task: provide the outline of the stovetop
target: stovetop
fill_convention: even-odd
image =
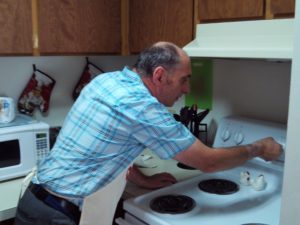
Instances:
[[[180,225],[184,224],[189,225],[221,225],[262,224],[276,225],[279,224],[279,220],[281,200],[281,194],[283,175],[283,168],[284,156],[280,160],[274,163],[267,163],[259,159],[252,160],[240,167],[215,173],[210,173],[202,174],[190,179],[175,184],[171,186],[154,191],[138,197],[126,200],[123,207],[129,213],[137,217],[142,221],[148,224],[155,225]],[[235,145],[250,143],[264,137],[271,136],[284,145],[285,141],[285,127],[278,124],[268,123],[237,118],[225,118],[219,125],[214,144],[215,147],[225,147]],[[151,209],[150,204],[155,198],[166,195],[184,195],[193,199],[197,203],[191,211],[177,214],[163,213],[158,213]],[[224,179],[237,184],[237,191],[230,194],[216,194],[208,193],[199,189],[199,182],[211,179]]]
[[[183,223],[182,219],[184,219],[184,223],[190,225],[198,224],[205,225],[219,225],[222,220],[222,225],[226,225],[226,220],[230,221],[230,225],[238,225],[248,223],[253,223],[278,224],[278,219],[277,217],[280,213],[280,196],[282,184],[282,171],[278,170],[272,170],[266,167],[258,166],[254,169],[250,162],[242,167],[217,173],[205,174],[200,175],[188,180],[175,184],[166,188],[160,189],[139,197],[130,199],[124,202],[124,209],[130,213],[138,215],[140,219],[151,224],[178,225]],[[180,214],[164,214],[153,211],[150,207],[150,203],[155,197],[172,194],[177,195],[183,194],[192,198],[196,201],[196,206],[192,211]],[[239,190],[235,193],[225,195],[211,194],[200,190],[198,186],[199,182],[207,179],[227,179],[239,185]],[[259,175],[264,174],[267,184],[264,190],[257,191],[251,185],[247,186],[241,184],[240,181],[241,172],[248,171],[255,180]],[[272,216],[267,216],[265,213],[272,214]],[[268,210],[263,210],[267,207]]]

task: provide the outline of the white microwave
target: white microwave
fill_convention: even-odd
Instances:
[[[39,160],[46,156],[50,152],[49,143],[49,125],[45,123],[26,118],[25,116],[19,116],[13,123],[9,124],[1,124],[0,129],[0,182],[6,180],[12,179],[24,176],[30,172],[34,166],[36,166]]]

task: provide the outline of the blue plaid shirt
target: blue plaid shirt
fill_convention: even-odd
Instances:
[[[163,159],[168,159],[173,157],[179,152],[187,148],[194,143],[195,138],[185,126],[175,120],[172,115],[147,89],[138,75],[125,67],[122,71],[111,72],[100,75],[95,78],[84,88],[68,114],[65,120],[56,142],[49,155],[41,163],[38,168],[37,181],[50,190],[67,197],[81,199],[109,183],[133,162],[136,157],[146,148],[150,149]]]

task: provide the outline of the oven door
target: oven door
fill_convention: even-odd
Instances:
[[[36,150],[34,142],[33,132],[26,131],[28,132],[20,132],[4,134],[0,134],[0,181],[11,179],[24,176],[35,166],[36,162],[36,156],[35,152]]]

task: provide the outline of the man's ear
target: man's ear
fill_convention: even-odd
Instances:
[[[163,81],[164,77],[166,71],[165,70],[162,66],[159,66],[155,68],[153,72],[152,79],[152,80],[155,85],[161,85]]]

